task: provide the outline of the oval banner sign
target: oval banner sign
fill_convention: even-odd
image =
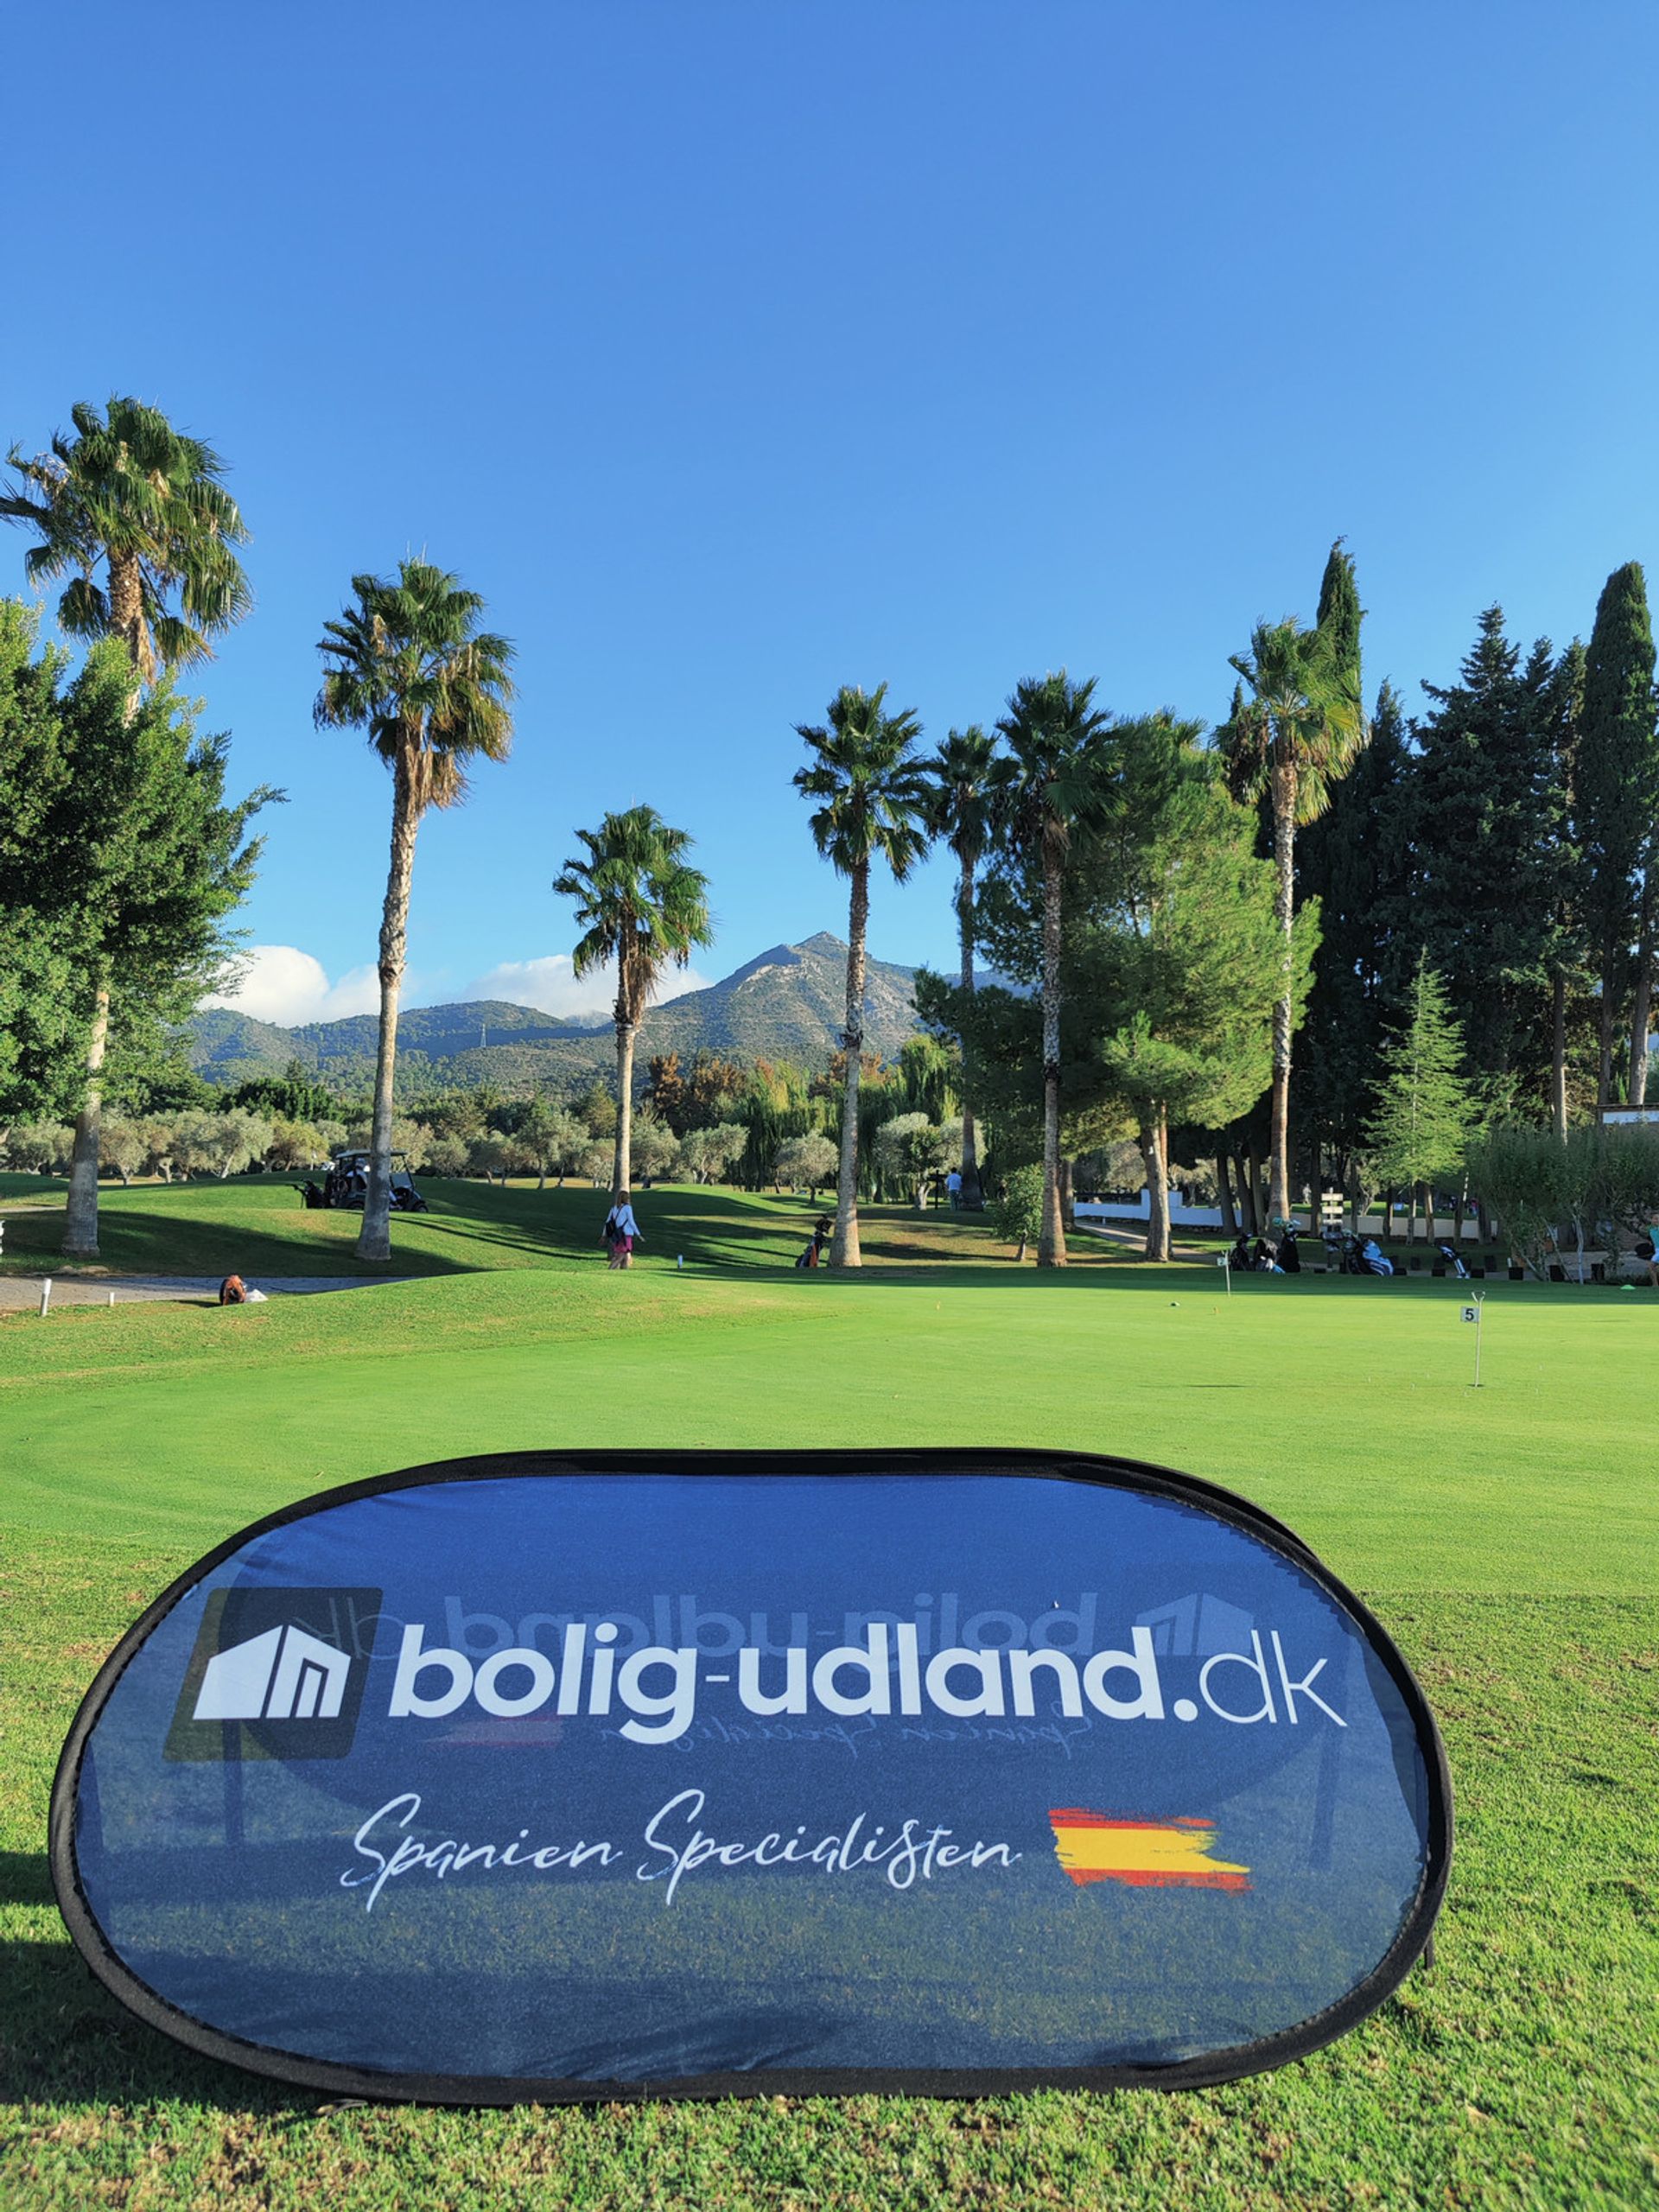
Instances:
[[[1303,2055],[1355,2024],[1397,1985],[1427,1942],[1450,1866],[1449,1783],[1434,1721],[1406,1664],[1376,1620],[1282,1525],[1211,1484],[1126,1462],[1064,1454],[526,1454],[445,1463],[337,1490],[261,1522],[193,1567],[135,1626],[99,1675],[65,1746],[52,1808],[52,1868],[66,1922],[95,1972],[137,2014],[195,2050],[315,2089],[460,2102],[868,2090],[962,2094],[1027,2087],[1212,2083]]]

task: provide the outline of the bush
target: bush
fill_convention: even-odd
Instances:
[[[1042,1165],[1035,1163],[1014,1168],[1007,1174],[1002,1192],[993,1203],[991,1210],[993,1226],[998,1239],[1017,1244],[1016,1262],[1024,1261],[1028,1243],[1040,1234],[1044,1192],[1044,1177]]]

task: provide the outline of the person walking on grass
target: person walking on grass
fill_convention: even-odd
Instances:
[[[609,1269],[626,1269],[631,1266],[632,1248],[636,1241],[643,1241],[627,1190],[622,1190],[607,1217],[606,1230],[610,1246]]]

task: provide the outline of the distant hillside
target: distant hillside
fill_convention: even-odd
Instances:
[[[775,945],[713,986],[650,1009],[638,1054],[641,1080],[650,1056],[674,1050],[686,1058],[701,1048],[746,1061],[763,1056],[822,1066],[838,1048],[844,1006],[846,946],[831,934],[821,932],[798,945]],[[398,1086],[404,1097],[491,1082],[511,1096],[542,1084],[563,1091],[581,1087],[614,1065],[611,1030],[569,1021],[504,1001],[489,1001],[407,1010],[399,1018]],[[226,1087],[283,1070],[294,1060],[343,1091],[366,1090],[373,1080],[377,1020],[371,1015],[285,1028],[220,1008],[196,1014],[191,1026],[191,1063],[208,1081]],[[912,969],[871,960],[867,978],[866,1050],[890,1058],[915,1031]]]

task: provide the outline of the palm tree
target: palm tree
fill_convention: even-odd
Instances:
[[[1274,1011],[1268,1217],[1274,1223],[1289,1218],[1288,1101],[1292,1058],[1295,830],[1319,818],[1330,804],[1332,785],[1349,772],[1369,734],[1357,693],[1337,645],[1325,630],[1302,628],[1293,616],[1278,623],[1257,622],[1247,653],[1229,657],[1242,684],[1236,689],[1230,717],[1217,736],[1235,795],[1251,802],[1269,797],[1278,884],[1277,912],[1283,942],[1283,988]]]
[[[251,605],[249,586],[232,548],[249,536],[238,510],[222,482],[224,463],[209,446],[175,430],[162,413],[130,397],[111,397],[105,415],[86,402],[71,409],[76,435],[54,435],[49,453],[28,458],[14,445],[6,460],[20,480],[0,489],[0,517],[30,528],[40,540],[25,554],[25,574],[36,583],[75,571],[59,601],[59,621],[67,634],[94,639],[117,635],[126,646],[137,685],[151,683],[158,673],[209,655],[209,636],[238,622]],[[66,1256],[96,1257],[102,1087],[111,1009],[108,975],[93,973],[85,1099],[76,1122],[63,1246]]]
[[[26,572],[33,582],[76,571],[59,601],[59,622],[73,637],[120,637],[141,682],[211,655],[210,637],[243,618],[251,603],[247,579],[232,549],[249,537],[237,505],[222,483],[224,463],[207,444],[175,430],[163,413],[131,397],[111,397],[105,415],[86,402],[71,409],[77,436],[54,435],[50,453],[29,459],[15,446],[7,457],[22,482],[0,496],[0,516],[33,528],[41,541],[25,556]]]
[[[870,866],[879,857],[901,882],[927,849],[927,785],[921,765],[912,753],[922,728],[913,710],[885,711],[886,683],[868,694],[857,687],[842,687],[830,705],[828,727],[797,725],[812,756],[810,765],[796,772],[793,782],[804,797],[820,802],[810,820],[818,851],[851,882],[843,1051],[846,1063],[837,1187],[837,1212],[829,1263],[836,1268],[861,1266],[857,1209],[858,1096],[861,1071]]]
[[[389,1260],[393,1092],[398,1006],[405,960],[408,913],[416,832],[427,809],[454,805],[466,795],[466,764],[479,756],[499,762],[511,749],[513,647],[504,637],[479,629],[485,602],[452,575],[423,561],[404,560],[395,581],[362,573],[352,578],[355,598],[318,643],[326,670],[314,711],[317,726],[359,728],[393,774],[391,859],[379,941],[380,1014],[369,1178],[358,1254],[374,1262]]]
[[[1016,863],[1040,871],[1043,890],[1044,1192],[1038,1258],[1039,1266],[1064,1267],[1066,1258],[1060,1195],[1060,963],[1064,881],[1074,832],[1103,827],[1109,812],[1115,750],[1109,735],[1112,716],[1093,708],[1094,678],[1076,684],[1062,671],[1020,682],[1007,702],[1008,711],[997,726],[1009,755],[998,797],[997,822],[1001,841]]]
[[[960,981],[963,996],[971,996],[975,988],[976,872],[989,841],[1000,766],[994,741],[976,724],[962,732],[952,728],[925,769],[929,779],[928,825],[933,835],[946,842],[957,860],[960,874],[956,901],[961,950]],[[963,1206],[976,1209],[982,1204],[971,1090],[964,1048],[963,1133],[960,1168]]]
[[[577,830],[588,857],[567,860],[553,887],[556,894],[577,901],[577,918],[584,931],[572,958],[578,978],[615,961],[618,977],[614,1012],[617,1060],[617,1115],[612,1182],[613,1204],[630,1187],[632,1072],[639,1024],[667,965],[686,968],[693,948],[713,942],[706,876],[683,858],[694,842],[685,831],[670,827],[651,806],[639,805],[603,817],[598,831]]]

